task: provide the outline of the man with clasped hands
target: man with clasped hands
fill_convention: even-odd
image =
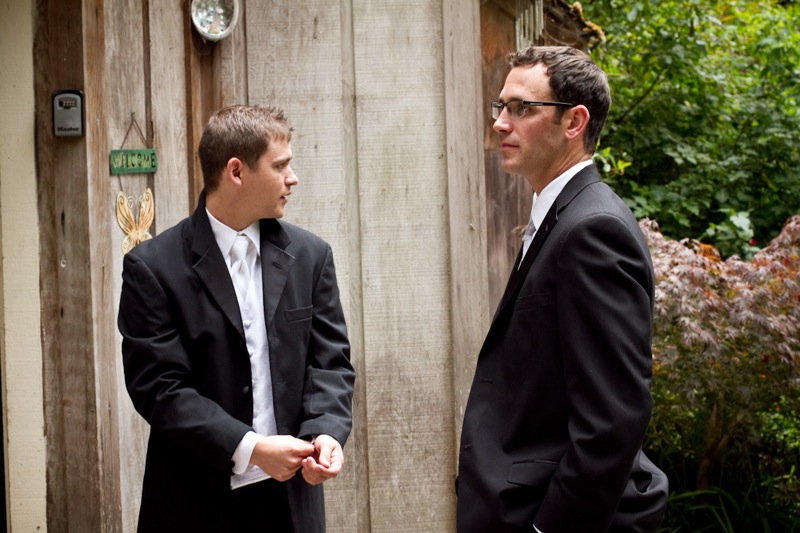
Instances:
[[[325,525],[322,483],[338,475],[343,465],[342,446],[350,433],[354,372],[349,360],[349,347],[330,246],[315,235],[280,220],[297,179],[291,167],[291,128],[280,110],[248,106],[231,106],[214,113],[204,130],[198,150],[205,185],[195,212],[188,218],[125,254],[118,324],[123,337],[122,348],[126,385],[134,406],[151,426],[138,527],[140,532],[324,532]]]

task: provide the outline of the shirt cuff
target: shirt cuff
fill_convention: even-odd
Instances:
[[[234,474],[242,474],[247,471],[253,451],[259,439],[259,435],[252,431],[248,431],[244,436],[238,445],[232,457],[234,465],[232,470]]]

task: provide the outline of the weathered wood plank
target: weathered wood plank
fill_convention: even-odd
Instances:
[[[108,105],[113,108],[108,114],[110,147],[117,148],[125,140],[125,147],[151,146],[157,150],[159,167],[154,176],[140,175],[119,177],[109,175],[107,168],[99,172],[110,186],[101,208],[109,225],[106,230],[113,260],[111,284],[114,304],[110,316],[115,318],[121,282],[121,243],[124,236],[116,221],[114,202],[120,187],[133,201],[133,216],[138,217],[137,201],[147,186],[151,186],[156,206],[156,220],[150,230],[152,234],[173,225],[188,214],[188,164],[186,140],[186,89],[184,79],[184,50],[183,33],[172,31],[183,26],[183,13],[180,5],[146,2],[118,4],[106,11],[108,19],[107,37],[109,48],[106,59],[110,71],[107,82],[108,94],[123,94]],[[119,477],[121,486],[122,531],[135,531],[139,507],[148,429],[146,424],[133,409],[125,388],[119,351],[121,339],[112,320],[116,361],[114,385],[118,406],[117,415],[122,449],[116,450],[120,457]],[[131,130],[131,113],[135,113],[136,121],[145,137],[144,142],[135,127]],[[133,64],[131,57],[139,59]]]
[[[182,10],[184,15],[182,28],[183,32],[184,54],[184,71],[186,95],[185,100],[186,105],[185,128],[189,152],[187,156],[188,178],[188,203],[191,207],[195,206],[203,184],[202,175],[196,151],[204,124],[210,112],[204,107],[204,87],[206,83],[210,83],[210,76],[202,75],[206,69],[205,65],[210,63],[211,57],[206,49],[204,56],[198,49],[197,43],[203,44],[194,31],[189,8],[192,0],[182,0]]]
[[[350,0],[340,2],[341,53],[342,113],[342,159],[345,190],[348,285],[341,288],[347,293],[349,328],[353,364],[359,378],[356,383],[353,405],[354,428],[349,448],[352,475],[336,486],[332,503],[337,512],[328,517],[329,529],[333,532],[367,532],[372,530],[371,524],[368,449],[368,430],[366,402],[367,387],[364,336],[362,263],[360,193],[358,169],[354,46],[353,35],[353,6]]]
[[[42,308],[42,337],[45,429],[48,436],[46,443],[47,475],[47,529],[54,531],[67,531],[68,501],[64,420],[64,413],[60,403],[64,393],[61,384],[61,345],[59,336],[60,328],[59,264],[62,257],[57,229],[60,216],[57,209],[56,174],[56,159],[59,155],[59,144],[55,144],[51,132],[52,116],[44,106],[38,106],[36,112],[37,180],[40,238],[40,264]],[[51,16],[58,17],[57,6],[67,10],[81,8],[74,1],[55,3],[49,0],[41,0],[36,3],[34,57],[34,69],[36,102],[49,101],[51,92],[58,82],[78,87],[82,86],[80,72],[65,73],[60,65],[67,63],[67,59],[81,54],[65,42],[60,42],[59,35],[52,32]]]
[[[105,54],[98,59],[107,67],[102,83],[107,100],[104,120],[107,136],[107,144],[96,148],[107,156],[110,149],[151,147],[152,118],[147,101],[147,82],[151,73],[154,79],[165,78],[164,71],[150,66],[147,62],[151,57],[157,62],[164,52],[150,53],[145,40],[145,34],[150,31],[150,38],[159,42],[163,37],[144,27],[149,8],[160,9],[155,5],[146,4],[147,0],[123,0],[105,4],[104,10],[105,36]],[[118,476],[121,481],[120,507],[122,513],[119,526],[120,531],[134,531],[138,514],[147,430],[142,420],[133,410],[124,385],[120,351],[121,340],[114,321],[112,325],[115,336],[114,356],[117,362],[113,376],[114,388],[118,404],[117,417],[120,439],[116,452],[120,461]],[[122,244],[125,234],[117,223],[115,209],[117,194],[121,191],[130,198],[134,217],[138,217],[137,201],[147,188],[154,185],[152,177],[144,174],[118,176],[110,174],[106,164],[106,169],[98,168],[98,177],[106,183],[106,193],[98,209],[102,211],[107,222],[104,235],[99,232],[92,239],[108,241],[111,264],[108,270],[112,273],[111,284],[114,301],[112,316],[116,316],[121,285],[122,255]],[[156,146],[159,162],[158,176],[178,167],[176,159],[168,156]],[[156,224],[161,224],[162,202],[161,194],[178,202],[178,197],[168,193],[169,188],[155,188]],[[163,124],[160,120],[155,126],[158,133]],[[169,139],[166,146],[173,145],[174,139]],[[163,106],[157,105],[158,113]]]
[[[337,263],[338,280],[347,280],[345,197],[345,180],[343,158],[343,117],[340,18],[338,6],[323,1],[305,2],[300,6],[288,0],[260,6],[251,4],[248,13],[248,31],[249,99],[252,104],[277,106],[284,109],[295,130],[292,145],[295,159],[291,165],[300,179],[287,209],[286,219],[299,224],[317,233],[331,243]]]
[[[159,156],[159,167],[154,177],[154,194],[157,204],[156,233],[169,228],[187,216],[196,205],[189,203],[188,194],[189,185],[187,179],[189,175],[187,155],[193,148],[188,145],[186,122],[187,108],[187,82],[184,67],[184,34],[174,29],[182,28],[184,15],[180,3],[149,0],[150,52],[151,85],[149,89],[150,106],[152,110],[153,145]]]
[[[283,107],[295,129],[292,146],[295,158],[292,165],[300,180],[287,209],[287,219],[315,232],[330,242],[333,249],[343,304],[346,310],[354,364],[358,373],[356,412],[363,411],[363,404],[357,400],[364,395],[363,349],[361,337],[360,302],[350,300],[360,296],[358,253],[359,225],[358,206],[348,202],[357,200],[353,95],[353,65],[351,44],[345,44],[352,34],[349,2],[332,3],[318,0],[299,4],[288,0],[268,2],[249,2],[247,14],[247,42],[249,103]],[[365,452],[365,420],[357,420],[353,435],[345,449],[346,469],[339,478],[326,485],[328,531],[369,531],[369,518]]]
[[[369,431],[353,437],[366,440],[368,452],[353,459],[369,485],[368,503],[356,510],[370,513],[368,521],[360,519],[356,527],[368,523],[371,531],[445,531],[452,528],[454,458],[449,259],[447,251],[450,245],[444,132],[442,12],[441,3],[418,2],[399,6],[392,2],[346,4],[352,15],[352,48],[339,32],[348,16],[328,12],[336,7],[321,3],[272,3],[268,6],[249,7],[248,24],[249,91],[252,103],[277,103],[286,108],[297,129],[294,145],[301,182],[288,217],[318,232],[332,242],[336,254],[360,257],[361,276],[349,270],[358,260],[337,261],[341,286],[351,286],[350,296],[361,300],[346,302],[349,320],[363,321],[363,354],[353,353],[357,365],[363,359],[359,380],[366,406],[356,406],[357,423]],[[356,94],[356,141],[347,141],[348,110],[342,102]],[[334,506],[329,515],[338,531],[353,531],[353,525]],[[354,90],[349,92],[344,57],[352,53]],[[342,175],[342,169],[356,146],[357,172]],[[354,290],[350,275],[361,279]],[[335,483],[329,493],[341,490]]]
[[[231,34],[214,46],[215,81],[214,85],[217,95],[215,99],[219,107],[235,104],[248,104],[247,42],[246,23],[246,2],[240,2],[239,21]]]
[[[354,427],[348,448],[350,465],[348,474],[332,484],[331,505],[334,512],[328,514],[328,529],[333,532],[371,531],[370,497],[368,451],[368,429],[366,403],[367,383],[364,338],[362,266],[360,192],[358,177],[358,157],[356,115],[355,69],[353,50],[353,7],[351,1],[339,2],[338,21],[332,17],[331,25],[339,24],[338,33],[334,32],[338,45],[339,72],[333,71],[331,86],[338,90],[341,82],[341,94],[337,95],[332,90],[328,103],[314,104],[313,110],[329,105],[337,109],[337,121],[341,130],[341,152],[330,158],[338,167],[344,187],[344,198],[339,207],[344,209],[344,222],[339,221],[338,231],[342,237],[336,245],[343,248],[341,255],[348,261],[343,265],[341,279],[344,305],[347,311],[353,364],[359,377],[356,384],[353,407]],[[317,40],[319,35],[319,20],[315,17]],[[332,133],[320,129],[319,134],[323,137]],[[324,168],[320,167],[315,173],[330,173]],[[328,158],[326,154],[319,154],[317,158]],[[313,223],[309,216],[306,223]],[[330,61],[338,60],[335,55]],[[318,140],[313,147],[318,148]]]
[[[143,18],[143,0],[121,0],[106,5],[104,10],[105,28],[105,54],[102,58],[107,71],[102,81],[106,94],[110,96],[104,117],[108,138],[106,151],[113,149],[133,149],[149,147],[152,139],[148,138],[152,117],[148,115],[146,61],[151,54],[149,48],[145,57]],[[115,207],[117,194],[122,191],[133,203],[133,216],[138,216],[137,201],[148,187],[153,187],[153,178],[146,174],[112,175],[106,168],[105,177],[110,184],[105,209],[111,223],[109,229],[112,243],[114,279],[118,287],[121,276],[122,258],[122,245],[125,234],[116,221]],[[159,196],[155,196],[156,220],[160,220],[161,205]],[[167,166],[174,165],[167,159]],[[164,76],[156,71],[155,76]]]
[[[94,210],[96,199],[93,195],[96,144],[104,144],[104,130],[87,120],[86,137],[68,139],[51,137],[50,105],[37,108],[37,142],[38,147],[41,235],[47,251],[42,255],[43,333],[45,392],[45,418],[48,429],[48,528],[59,530],[113,531],[119,520],[119,480],[116,474],[116,456],[109,452],[118,442],[113,415],[117,406],[105,377],[114,361],[108,338],[113,336],[105,318],[110,310],[110,300],[102,288],[110,286],[101,251],[89,237],[99,223]],[[102,75],[103,61],[94,55],[102,52],[102,21],[98,21],[96,10],[77,1],[58,2],[44,0],[37,5],[37,51],[47,51],[37,60],[36,71],[37,100],[50,103],[50,91],[60,88],[85,89],[85,108],[88,118],[102,116],[103,107],[98,82]],[[98,264],[97,272],[87,268],[94,261]]]
[[[454,491],[453,378],[450,307],[450,273],[444,89],[443,10],[441,2],[417,1],[399,3],[386,1],[353,1],[358,135],[358,168],[360,196],[364,331],[369,462],[370,504],[373,532],[452,531],[454,524]]]
[[[527,223],[530,213],[532,193],[526,181],[519,177],[506,174],[502,169],[502,163],[497,144],[497,137],[492,128],[493,124],[488,109],[489,102],[496,99],[502,89],[509,69],[506,56],[515,49],[514,0],[492,0],[481,4],[480,8],[483,85],[485,120],[483,133],[484,145],[487,223],[487,234],[490,308],[493,313],[501,297],[521,244],[521,228]]]
[[[451,323],[453,343],[455,440],[459,442],[464,413],[478,354],[490,321],[486,228],[487,220],[486,215],[482,136],[487,107],[484,103],[481,81],[480,17],[478,4],[469,0],[445,0],[444,5],[444,32],[445,103],[447,134],[447,151],[451,287]],[[458,445],[454,451],[458,457]]]

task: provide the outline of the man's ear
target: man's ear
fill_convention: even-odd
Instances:
[[[243,170],[244,164],[240,159],[234,157],[229,159],[223,173],[223,179],[237,186],[241,186],[241,175]]]
[[[564,118],[566,121],[566,135],[568,139],[574,139],[582,135],[587,129],[590,117],[588,109],[583,105],[578,105],[566,111]]]

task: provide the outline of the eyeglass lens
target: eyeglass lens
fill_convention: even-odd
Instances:
[[[503,108],[506,108],[510,116],[514,118],[519,118],[523,117],[526,111],[526,107],[520,100],[512,100],[506,103],[499,101],[495,101],[491,103],[492,118],[497,120],[502,112]]]

